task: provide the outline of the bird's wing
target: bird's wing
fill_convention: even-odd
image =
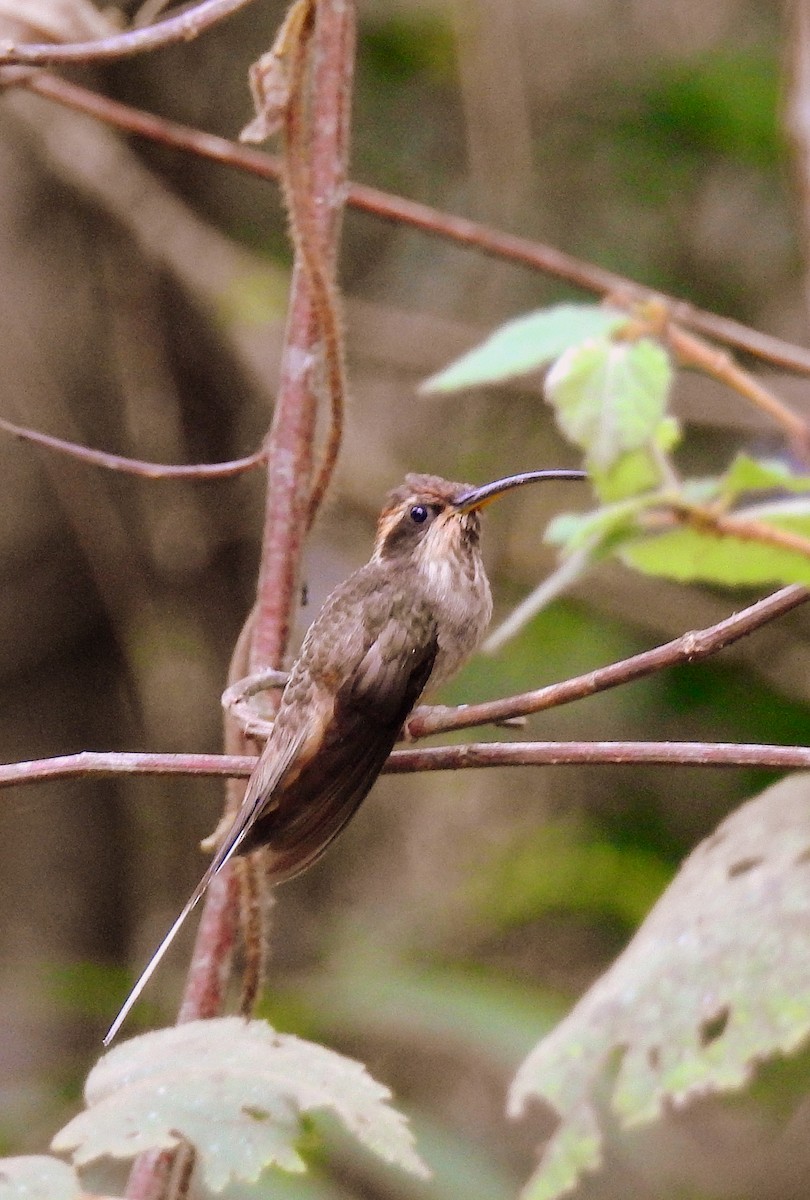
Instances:
[[[357,641],[340,647],[324,634],[330,613],[329,600],[306,637],[318,639],[323,657],[323,679],[336,665],[354,664],[335,692],[326,682],[316,683],[308,667],[303,667],[304,649],[292,671],[271,736],[250,780],[244,800],[226,836],[205,873],[134,986],[103,1041],[109,1046],[187,919],[218,872],[233,855],[267,843],[269,850],[269,878],[276,883],[298,874],[315,861],[352,816],[375,781],[405,721],[429,679],[438,649],[435,624],[428,611],[405,604],[394,607],[382,591],[367,607],[368,622],[353,625]],[[332,605],[351,602],[353,583],[367,567],[346,582],[349,586],[332,594]]]
[[[366,645],[363,657],[331,699],[328,719],[323,723],[315,755],[302,754],[297,767],[277,790],[270,805],[261,807],[245,839],[244,850],[263,844],[268,850],[268,877],[275,883],[291,878],[311,866],[346,825],[375,782],[407,718],[429,679],[437,653],[435,628],[422,626],[418,638],[407,639],[400,620],[385,621]]]
[[[303,727],[297,736],[292,734],[286,737],[283,745],[273,747],[275,753],[268,753],[272,738],[250,780],[244,800],[228,832],[196,887],[173,924],[157,948],[136,982],[103,1040],[105,1047],[110,1044],[151,978],[188,917],[205,893],[216,875],[240,847],[258,811],[264,804],[300,750],[306,732]]]

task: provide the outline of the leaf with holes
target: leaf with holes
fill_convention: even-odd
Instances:
[[[56,1158],[45,1155],[0,1158],[0,1200],[81,1200],[84,1194],[79,1180],[73,1168]]]
[[[547,398],[555,409],[559,426],[567,437],[586,451],[586,462],[604,473],[608,471],[623,453],[639,449],[653,441],[664,417],[672,378],[672,370],[668,354],[659,343],[646,338],[630,342],[613,342],[605,338],[598,338],[565,351],[548,372],[545,389]]]
[[[602,1161],[603,1111],[609,1111],[606,1123],[628,1127],[656,1120],[668,1106],[679,1107],[702,1095],[741,1088],[765,1059],[797,1050],[810,1034],[810,958],[806,941],[810,927],[810,774],[784,780],[740,808],[692,853],[623,953],[549,1036],[543,1039],[520,1068],[510,1093],[509,1114],[519,1116],[532,1098],[539,1097],[554,1108],[562,1120],[524,1194],[527,1200],[547,1200],[571,1189],[583,1172],[596,1169]]]
[[[350,1133],[380,1157],[418,1175],[427,1174],[404,1118],[387,1104],[391,1093],[371,1078],[361,1064],[315,1044],[275,1032],[264,1022],[226,1018],[194,1022],[137,1037],[111,1050],[91,1071],[85,1087],[86,1110],[71,1121],[53,1140],[53,1150],[72,1153],[77,1168],[105,1157],[129,1159],[147,1150],[172,1148],[184,1139],[195,1146],[203,1183],[213,1191],[221,1191],[230,1180],[255,1181],[265,1167],[276,1165],[295,1173],[306,1169],[298,1149],[302,1115],[320,1109],[332,1110]]]
[[[627,314],[594,305],[563,304],[520,317],[507,323],[491,334],[485,341],[427,380],[419,387],[422,393],[447,392],[504,381],[541,368],[570,348],[595,337],[606,337],[628,322]]]

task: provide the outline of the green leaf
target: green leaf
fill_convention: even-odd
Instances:
[[[659,343],[645,338],[632,342],[612,342],[602,337],[564,352],[548,372],[545,389],[547,398],[556,410],[559,426],[566,436],[586,451],[588,464],[603,472],[608,471],[624,452],[640,449],[654,438],[664,417],[672,375],[669,355]]]
[[[543,367],[568,349],[594,337],[605,337],[628,322],[627,314],[594,305],[563,304],[517,318],[500,327],[482,343],[424,382],[419,389],[423,393],[446,392],[503,381]]]
[[[633,497],[586,513],[567,513],[559,514],[551,520],[544,534],[544,539],[547,543],[561,547],[567,555],[589,547],[595,553],[605,553],[607,548],[637,534],[637,521],[639,514],[650,504],[646,498]]]
[[[266,1167],[277,1165],[290,1172],[306,1170],[298,1148],[302,1114],[331,1108],[351,1134],[385,1160],[417,1174],[427,1174],[404,1118],[387,1104],[391,1093],[372,1079],[361,1064],[315,1044],[274,1032],[265,1022],[226,1018],[194,1022],[134,1038],[106,1054],[90,1073],[84,1090],[88,1109],[72,1120],[53,1140],[54,1150],[72,1153],[76,1167],[107,1157],[130,1159],[145,1150],[173,1148],[183,1138],[195,1145],[205,1187],[219,1192],[232,1180],[255,1181]]]
[[[806,948],[810,919],[810,774],[782,781],[736,811],[692,853],[621,956],[587,992],[561,1024],[537,1046],[520,1069],[510,1092],[509,1111],[518,1117],[535,1096],[552,1105],[562,1120],[524,1194],[531,1200],[548,1200],[573,1186],[580,1174],[601,1165],[603,1137],[599,1116],[605,1105],[612,1114],[606,1124],[628,1127],[656,1120],[669,1107],[680,1107],[699,1096],[742,1088],[764,1060],[796,1051],[810,1034],[810,965]]]
[[[642,494],[661,485],[661,472],[655,457],[649,448],[645,447],[622,454],[605,472],[591,464],[589,472],[589,478],[596,494],[602,501],[609,503]]]
[[[677,445],[681,435],[679,423],[673,417],[665,417],[655,431],[650,444],[623,454],[604,472],[591,464],[589,479],[596,493],[606,504],[632,497],[661,487],[664,481],[657,451],[662,455],[666,455]]]
[[[799,493],[810,492],[810,476],[797,476],[792,473],[788,465],[778,460],[758,460],[742,453],[737,455],[726,473],[720,480],[722,495],[727,502],[732,502],[741,494],[748,492],[777,490]]]
[[[747,586],[798,583],[810,586],[810,558],[802,552],[731,536],[721,536],[712,532],[685,527],[622,545],[619,552],[623,562],[645,573],[684,582],[700,581],[731,586]],[[810,504],[796,500],[737,510],[735,518],[760,521],[810,539]]]
[[[78,1178],[72,1167],[51,1156],[39,1155],[4,1158],[0,1160],[0,1200],[80,1200],[84,1194]]]

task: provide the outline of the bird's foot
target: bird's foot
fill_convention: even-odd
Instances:
[[[258,710],[254,700],[257,695],[270,689],[284,687],[288,678],[288,672],[271,669],[267,669],[241,679],[226,689],[221,698],[222,705],[237,722],[246,735],[263,741],[267,739],[272,729],[273,722]]]
[[[224,814],[220,819],[215,829],[200,842],[200,848],[206,853],[213,854],[220,846],[233,825],[234,821],[233,815]]]

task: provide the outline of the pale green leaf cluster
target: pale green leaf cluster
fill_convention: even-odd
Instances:
[[[668,354],[661,345],[648,338],[632,341],[615,341],[603,337],[589,340],[564,352],[549,370],[546,380],[546,397],[554,408],[561,431],[585,452],[586,467],[602,474],[615,469],[627,452],[637,452],[652,444],[665,414],[672,376]]]
[[[784,463],[741,454],[715,478],[681,479],[673,457],[683,433],[668,408],[674,373],[664,336],[643,335],[627,315],[602,306],[563,304],[511,321],[423,385],[426,392],[444,392],[503,381],[546,366],[545,393],[562,433],[581,450],[598,506],[590,512],[560,515],[549,527],[546,540],[558,546],[569,562],[525,600],[516,616],[490,638],[490,649],[502,642],[596,560],[612,555],[639,571],[679,581],[744,586],[810,583],[810,552],[803,547],[776,546],[763,539],[711,527],[711,521],[685,518],[685,512],[706,507],[708,515],[729,513],[737,519],[810,538],[810,476],[798,476]]]

